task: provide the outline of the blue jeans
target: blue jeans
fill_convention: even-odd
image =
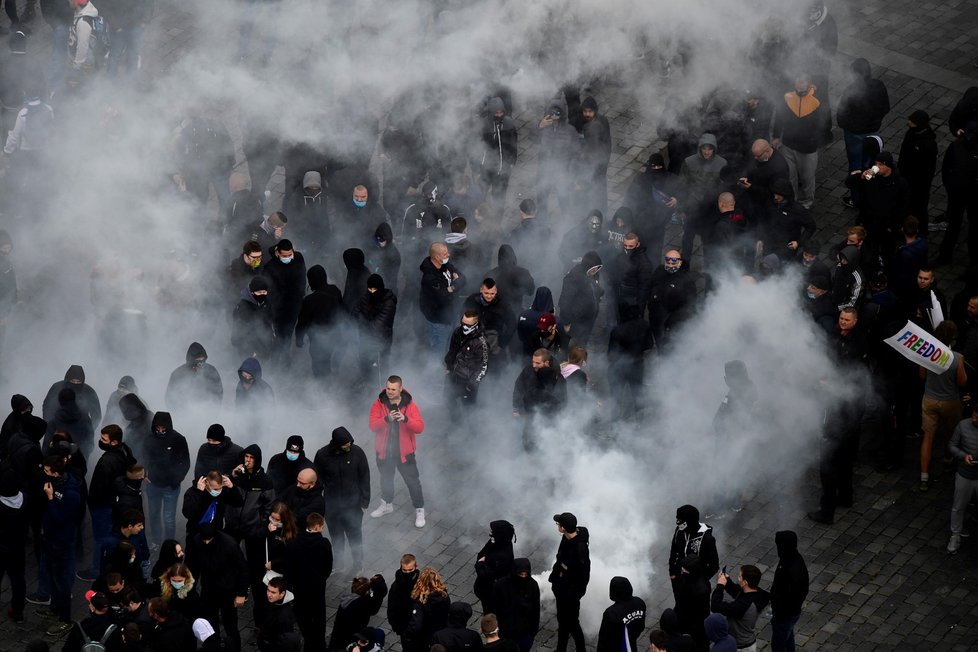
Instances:
[[[794,628],[800,617],[800,613],[791,617],[783,618],[774,617],[771,622],[772,629],[771,638],[771,646],[772,652],[795,652]]]
[[[440,357],[442,357],[447,349],[448,344],[454,328],[453,324],[443,324],[426,321],[426,330],[429,346],[432,351]]]
[[[153,484],[147,484],[144,489],[147,497],[148,533],[149,541],[156,546],[160,545],[164,539],[175,539],[177,506],[180,495],[180,487],[169,488]]]
[[[91,509],[93,540],[92,561],[91,568],[96,577],[101,577],[103,570],[102,566],[104,558],[108,555],[115,541],[112,535],[112,507],[98,507]]]
[[[864,154],[863,142],[864,138],[873,135],[879,135],[875,133],[858,134],[847,131],[844,131],[844,141],[848,163],[848,170],[851,172],[855,170],[863,170],[872,165],[875,161],[867,161]],[[853,201],[858,201],[860,194],[860,189],[857,187],[850,189],[850,195]]]
[[[48,66],[47,79],[49,93],[61,87],[64,81],[67,63],[68,51],[69,28],[66,24],[53,27],[51,34],[51,53]]]
[[[131,29],[111,33],[112,49],[108,62],[108,71],[113,75],[120,75],[130,80],[136,72],[142,52],[144,27],[135,27]]]

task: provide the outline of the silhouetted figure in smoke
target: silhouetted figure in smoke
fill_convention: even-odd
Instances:
[[[644,171],[636,174],[631,181],[622,204],[632,210],[632,229],[646,245],[652,256],[656,256],[662,250],[666,227],[673,221],[679,222],[679,214],[685,208],[679,203],[681,181],[679,177],[666,169],[663,156],[659,153],[653,153],[648,159]],[[593,248],[601,254],[603,243],[599,242]]]
[[[232,316],[231,343],[237,353],[243,357],[254,357],[268,360],[271,355],[276,336],[269,304],[269,283],[264,276],[256,276],[249,282],[248,287],[242,290]]]
[[[295,205],[291,208],[292,222],[292,239],[303,249],[310,260],[323,260],[330,253],[329,249],[332,245],[331,226],[327,209],[327,202],[321,173],[312,169],[304,174],[302,184],[302,193],[295,193]]]
[[[361,382],[367,383],[380,382],[378,375],[387,365],[393,339],[393,327],[397,306],[397,299],[392,290],[385,287],[384,279],[379,274],[371,274],[367,280],[367,289],[356,305],[355,314],[359,337],[359,354]]]
[[[488,256],[484,255],[483,247],[469,238],[468,230],[468,221],[463,217],[454,217],[450,225],[451,232],[445,235],[445,243],[449,247],[450,257],[454,263],[465,276],[474,276],[487,267],[488,261]]]
[[[351,568],[354,574],[360,574],[363,564],[362,525],[363,514],[370,505],[370,472],[367,458],[362,448],[356,445],[353,437],[345,427],[341,426],[332,431],[331,441],[317,451],[314,461],[318,476],[323,485],[323,491],[326,508],[325,513],[333,547],[334,561],[343,566],[344,538],[349,545],[352,561]],[[382,598],[382,594],[378,600],[377,609]]]
[[[240,172],[235,172],[230,175],[228,182],[230,196],[226,212],[223,218],[223,234],[232,242],[236,243],[239,239],[251,237],[255,229],[264,222],[264,196],[253,191],[249,185],[248,177]]]
[[[535,281],[533,277],[525,267],[519,265],[517,256],[512,246],[508,244],[502,244],[497,251],[497,266],[487,272],[485,276],[493,279],[499,289],[500,298],[514,315],[519,315],[523,310],[525,297],[534,293]],[[554,308],[551,304],[550,311]]]
[[[302,634],[305,652],[322,652],[325,648],[325,593],[326,583],[333,569],[332,547],[329,540],[323,536],[324,520],[322,514],[314,513],[308,516],[305,521],[299,524],[299,531],[295,538],[286,545],[286,553],[284,557],[284,574],[296,595],[295,612],[297,623]]]
[[[67,386],[58,393],[58,408],[48,423],[48,431],[44,444],[45,448],[56,430],[68,433],[71,437],[71,441],[77,444],[86,458],[93,452],[95,447],[93,422],[78,404],[74,390]]]
[[[248,357],[242,363],[237,372],[239,380],[235,392],[235,401],[236,423],[239,429],[248,430],[258,433],[268,432],[275,419],[276,407],[275,396],[271,386],[262,377],[262,368],[260,363],[256,358]]]
[[[513,417],[522,419],[522,441],[524,449],[529,452],[535,450],[538,442],[536,432],[545,414],[548,419],[553,419],[567,401],[566,383],[551,355],[546,349],[539,349],[533,352],[530,364],[523,368],[515,382],[513,392]]]
[[[611,128],[606,117],[600,114],[598,105],[593,97],[587,96],[581,104],[582,120],[581,135],[582,139],[580,189],[579,197],[582,204],[590,209],[607,210],[607,174],[612,146]]]
[[[604,219],[601,210],[591,210],[588,214],[583,223],[570,229],[564,236],[559,247],[560,264],[566,268],[580,262],[582,255],[586,252],[592,250],[596,251],[603,246],[606,241],[606,236],[602,227]]]
[[[596,646],[596,652],[619,652],[623,649],[630,650],[637,650],[638,638],[645,629],[646,617],[646,604],[641,598],[634,596],[631,582],[626,577],[616,576],[610,580],[609,594],[613,603],[603,613]]]
[[[323,383],[330,378],[333,371],[332,363],[337,335],[344,314],[342,296],[338,287],[328,282],[326,270],[320,265],[313,265],[306,274],[311,292],[302,299],[295,331],[296,346],[301,348],[308,337],[313,377]]]
[[[165,398],[167,407],[172,410],[184,409],[195,404],[213,409],[221,406],[224,393],[220,374],[214,366],[207,363],[208,355],[204,347],[199,342],[193,342],[188,348],[185,359],[185,363],[172,372],[168,383]]]
[[[289,225],[288,217],[279,210],[266,216],[260,216],[258,220],[248,224],[244,230],[240,232],[238,239],[246,241],[250,240],[258,243],[261,251],[265,256],[270,256],[271,249],[284,237]],[[262,265],[254,266],[254,262],[258,259],[249,258],[243,262],[253,265],[256,270]],[[266,265],[270,261],[263,258],[261,262]]]
[[[568,123],[568,106],[563,94],[559,94],[550,101],[545,114],[540,121],[538,127],[539,148],[538,155],[538,175],[536,195],[540,203],[540,217],[547,220],[558,214],[552,207],[549,196],[553,193],[563,215],[571,212],[573,181],[572,167],[577,160],[580,149],[580,139],[574,126]]]
[[[686,219],[684,225],[681,250],[684,258],[689,259],[692,254],[695,236],[699,235],[702,241],[705,235],[709,235],[709,217],[713,210],[713,205],[721,184],[721,175],[727,165],[727,160],[717,153],[717,141],[715,135],[705,132],[699,139],[697,153],[687,157],[682,163],[681,176],[687,187],[686,208]]]
[[[653,267],[646,248],[636,233],[630,232],[625,235],[622,253],[618,254],[613,270],[614,276],[612,280],[615,289],[614,298],[619,320],[623,319],[623,313],[638,310],[639,315],[643,315],[651,297]]]
[[[207,204],[210,186],[213,185],[218,201],[218,214],[224,217],[229,197],[228,181],[235,162],[234,146],[226,129],[218,120],[208,117],[203,109],[198,108],[180,123],[174,133],[174,147],[177,160],[178,172],[173,175],[173,181],[181,191],[190,192],[203,207]]]
[[[775,541],[779,560],[775,570],[773,582],[770,589],[771,607],[773,614],[771,625],[771,648],[773,652],[789,652],[795,650],[794,628],[800,618],[802,607],[809,591],[809,573],[805,562],[798,550],[798,538],[795,532],[788,530],[776,532]]]
[[[532,577],[530,560],[526,558],[517,558],[513,560],[512,571],[509,575],[496,581],[493,591],[493,598],[499,623],[500,634],[505,638],[515,641],[521,652],[529,652],[540,626],[540,588],[536,580]]]
[[[918,109],[909,116],[906,131],[899,150],[898,170],[908,183],[908,213],[919,220],[921,234],[927,234],[929,221],[929,207],[932,182],[935,173],[938,150],[935,133],[930,125],[930,115],[926,112]]]
[[[365,264],[364,252],[358,248],[348,248],[343,253],[343,262],[346,269],[346,276],[343,294],[343,304],[348,313],[353,313],[359,300],[367,289],[367,280],[371,273]]]
[[[417,120],[411,117],[407,106],[399,102],[390,115],[387,126],[380,139],[381,160],[383,165],[383,187],[384,207],[389,214],[400,216],[411,201],[424,179],[426,172],[424,158],[418,154],[424,150],[424,137]]]
[[[488,102],[486,120],[483,125],[482,139],[486,148],[480,161],[482,179],[486,189],[487,199],[498,206],[504,204],[512,170],[516,163],[518,152],[518,130],[513,120],[507,113],[507,108],[503,99],[499,97],[493,97]]]
[[[715,463],[724,464],[723,454],[736,447],[746,434],[754,429],[758,420],[754,410],[758,398],[755,386],[749,375],[745,364],[740,359],[726,362],[724,369],[724,380],[729,390],[714,415],[713,425],[717,438],[714,450],[717,454]],[[745,477],[737,477],[735,472],[728,470],[721,478],[713,498],[713,507],[710,511],[717,518],[722,518],[727,507],[736,512],[743,510]]]
[[[586,527],[578,526],[576,515],[568,512],[554,515],[553,519],[562,536],[553,568],[548,579],[551,585],[556,601],[558,628],[556,652],[566,652],[569,638],[573,639],[576,652],[585,652],[586,646],[584,635],[580,623],[580,601],[584,597],[590,577],[591,567],[589,552],[589,533]]]
[[[241,252],[231,260],[225,272],[226,282],[225,294],[230,300],[237,301],[241,290],[247,288],[252,278],[260,274],[263,260],[263,251],[258,241],[249,239],[242,245]]]
[[[697,508],[691,505],[685,505],[677,509],[676,518],[676,527],[672,541],[669,560],[669,572],[674,594],[678,600],[678,583],[682,561],[687,555],[694,554],[699,556],[702,560],[702,571],[705,578],[712,577],[719,569],[719,560],[712,527],[699,521],[700,516]]]
[[[669,339],[685,320],[689,318],[694,311],[697,291],[694,278],[688,267],[684,266],[680,251],[672,249],[666,252],[663,257],[663,262],[653,271],[651,296],[649,306],[650,324],[656,347],[663,351]]]
[[[172,419],[168,412],[157,412],[153,418],[151,432],[143,446],[143,457],[139,461],[144,465],[148,481],[145,488],[146,497],[148,537],[151,543],[159,545],[164,541],[175,538],[177,505],[180,495],[180,488],[190,469],[190,461],[188,445],[185,437],[173,428]]]
[[[577,345],[586,346],[590,337],[596,320],[601,299],[604,293],[599,277],[603,262],[595,251],[587,251],[582,257],[580,263],[574,266],[564,277],[559,303],[561,316],[570,339]]]
[[[73,365],[68,368],[63,381],[56,382],[49,388],[42,405],[43,418],[47,421],[52,420],[58,407],[58,395],[62,389],[71,388],[75,393],[75,397],[79,407],[91,420],[92,424],[101,423],[102,413],[99,399],[95,390],[85,383],[85,372],[81,365]]]
[[[33,405],[27,397],[20,394],[14,394],[11,398],[11,411],[5,419],[0,427],[0,459],[6,459],[9,453],[9,442],[13,435],[22,431],[22,428],[28,417],[32,415],[33,409]]]
[[[399,273],[401,265],[401,254],[395,243],[392,228],[386,221],[380,223],[375,230],[372,242],[364,251],[366,258],[366,264],[372,273],[378,274],[391,289],[396,292],[399,286]]]
[[[145,443],[150,435],[153,414],[147,407],[140,397],[131,392],[120,400],[120,407],[124,420],[123,427],[127,443],[138,461],[142,461]]]
[[[420,411],[411,394],[404,390],[402,380],[399,376],[393,375],[387,379],[387,384],[371,407],[368,425],[375,435],[375,450],[381,489],[381,503],[370,515],[375,519],[393,512],[394,482],[394,471],[398,470],[408,489],[415,512],[415,526],[420,528],[426,525],[423,493],[415,454],[416,448],[416,437],[424,431],[424,422]]]
[[[344,192],[338,202],[335,212],[335,221],[333,225],[334,255],[340,254],[339,243],[351,245],[365,249],[369,248],[372,236],[379,223],[388,222],[388,214],[379,203],[379,197],[375,197],[366,186],[361,184],[353,187],[350,195]],[[400,228],[399,224],[395,227]]]
[[[514,555],[513,550],[513,542],[515,538],[515,530],[512,524],[504,520],[497,520],[490,522],[490,537],[488,541],[477,554],[477,560],[475,564],[476,578],[473,588],[473,592],[482,604],[483,613],[496,613],[498,608],[494,598],[494,588],[497,581],[510,576],[513,572]]]
[[[536,268],[546,267],[549,261],[549,247],[552,237],[552,230],[542,219],[537,216],[537,206],[533,199],[523,199],[519,205],[519,211],[520,221],[509,235],[509,241],[518,256],[524,260],[534,260]]]

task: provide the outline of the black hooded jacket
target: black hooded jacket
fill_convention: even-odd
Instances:
[[[448,621],[448,627],[435,632],[430,641],[431,645],[439,644],[445,646],[448,652],[474,652],[482,649],[482,639],[479,633],[467,628],[467,624],[472,617],[473,612],[471,606],[465,602],[452,602],[449,608]]]
[[[499,248],[497,254],[497,266],[486,273],[486,277],[494,279],[499,290],[500,300],[504,301],[509,308],[514,314],[518,314],[522,311],[524,297],[534,293],[535,285],[534,279],[527,269],[519,265],[513,247],[507,244],[502,244]]]
[[[50,444],[51,438],[56,431],[62,430],[68,433],[71,437],[72,442],[79,446],[86,456],[92,452],[95,446],[94,423],[79,405],[74,394],[71,386],[59,392],[59,406],[47,424],[47,436],[44,442],[45,448]]]
[[[303,298],[299,313],[295,331],[296,345],[301,346],[307,335],[311,339],[330,337],[332,328],[338,325],[344,313],[343,304],[343,297],[338,287],[328,282],[326,270],[320,265],[314,265],[307,273],[308,282],[312,292]]]
[[[206,442],[199,447],[194,467],[194,481],[213,470],[217,470],[225,475],[230,475],[232,470],[239,464],[243,453],[243,448],[232,441],[227,435],[219,444],[211,444]]]
[[[172,489],[178,488],[186,477],[190,467],[189,451],[186,438],[172,427],[172,418],[168,412],[157,412],[153,418],[151,431],[143,446],[143,458],[141,462],[146,468],[147,476],[153,484],[161,488]],[[162,435],[156,432],[156,428],[161,425],[166,429]]]
[[[799,614],[809,591],[809,574],[804,560],[797,549],[798,540],[795,531],[778,531],[775,537],[775,541],[779,558],[770,592],[772,610],[776,619],[787,619]]]
[[[220,406],[223,400],[223,384],[219,373],[215,367],[206,362],[207,352],[199,342],[192,342],[188,348],[184,364],[178,367],[172,372],[166,389],[165,402],[169,409],[184,409],[187,404],[203,403],[213,406]],[[205,361],[198,364],[197,359],[202,357]]]
[[[566,404],[567,399],[566,382],[556,365],[556,361],[552,361],[551,366],[536,370],[531,365],[527,365],[521,372],[515,383],[513,393],[513,410],[527,416],[535,412],[548,412],[558,410]]]
[[[137,462],[126,443],[123,442],[102,453],[93,471],[88,493],[88,503],[91,508],[111,508],[115,501],[113,486],[117,478],[125,476],[126,470]]]
[[[224,596],[248,596],[249,578],[245,558],[238,543],[226,533],[217,531],[209,544],[203,544],[198,535],[194,545],[188,549],[187,564],[201,586],[201,596],[204,602],[219,599]]]
[[[596,652],[621,652],[625,650],[638,650],[638,638],[645,628],[646,616],[646,605],[643,599],[633,596],[632,585],[626,577],[615,576],[610,580],[610,598],[614,603],[604,611],[599,629]],[[623,644],[627,636],[628,648]]]
[[[488,369],[489,349],[489,344],[480,322],[471,334],[465,334],[461,325],[455,328],[450,338],[449,346],[444,358],[445,367],[450,380],[457,385],[473,388],[477,386],[484,377]]]
[[[141,461],[145,455],[145,445],[150,436],[153,415],[143,402],[136,394],[131,393],[122,397],[119,404],[120,410],[126,422],[123,426],[124,440],[129,446],[135,458]]]
[[[393,632],[400,635],[405,631],[410,621],[412,613],[412,601],[411,594],[420,573],[419,568],[407,574],[399,568],[395,573],[395,577],[390,589],[387,601],[387,618]]]
[[[584,598],[590,577],[591,565],[589,553],[589,533],[586,527],[578,526],[576,529],[577,535],[571,539],[562,535],[558,549],[556,559],[548,580],[551,584],[555,596],[576,599]]]
[[[454,309],[456,294],[464,285],[465,279],[450,261],[439,269],[435,267],[430,257],[426,257],[420,265],[422,279],[419,299],[421,312],[425,320],[432,323],[443,324],[453,323],[456,317]],[[458,278],[452,278],[454,274],[458,274]],[[453,288],[452,292],[447,291],[449,287]]]
[[[540,627],[540,591],[539,584],[532,576],[520,577],[519,572],[531,573],[531,566],[528,558],[518,558],[513,561],[513,569],[511,574],[496,581],[493,591],[493,601],[496,611],[501,637],[513,640],[535,636]]]
[[[644,244],[640,244],[629,253],[621,253],[622,257],[615,269],[616,273],[615,283],[618,304],[643,308],[650,301],[652,283],[653,267]]]
[[[372,246],[368,248],[366,265],[371,273],[379,274],[387,285],[396,289],[398,285],[398,280],[401,263],[401,255],[395,243],[391,226],[385,221],[378,225],[375,231]],[[378,243],[381,239],[387,243],[382,248]]]
[[[357,633],[367,627],[371,617],[378,613],[389,589],[382,575],[376,575],[370,579],[370,588],[366,595],[360,595],[351,592],[343,595],[340,600],[328,646],[328,650],[346,650],[351,643],[356,643]]]
[[[322,484],[327,511],[331,513],[340,512],[353,512],[359,515],[361,511],[369,506],[371,496],[369,467],[367,458],[362,448],[354,444],[354,439],[347,429],[341,426],[333,430],[330,443],[318,450],[314,458],[314,463],[319,480]],[[353,445],[349,451],[342,450],[342,446],[348,443]]]
[[[325,608],[325,599],[324,594],[326,583],[332,571],[333,565],[332,547],[330,541],[319,532],[308,532],[303,523],[300,527],[297,537],[287,544],[283,571],[287,580],[300,600],[308,600],[311,605],[320,604]]]
[[[517,322],[517,336],[522,347],[536,334],[539,317],[545,313],[555,313],[555,304],[550,287],[542,286],[537,288],[530,308],[519,312]],[[557,323],[558,329],[562,329],[562,320],[558,319]]]
[[[85,373],[81,365],[71,365],[66,373],[64,380],[56,382],[49,388],[42,405],[42,415],[46,422],[53,419],[55,412],[59,408],[58,395],[63,388],[74,389],[78,406],[90,417],[92,424],[101,424],[102,413],[100,401],[95,390],[85,383]],[[82,381],[79,385],[70,383],[68,379],[78,379]]]
[[[270,286],[269,293],[269,301],[271,305],[272,319],[278,328],[297,318],[299,313],[306,285],[306,264],[301,252],[295,251],[293,259],[290,263],[283,263],[276,254],[273,247],[269,254],[269,260],[263,268],[263,274],[268,280]]]
[[[262,451],[258,445],[252,444],[244,449],[239,461],[243,465],[245,454],[255,457],[253,472],[249,472],[243,468],[234,470],[231,475],[235,490],[241,494],[242,502],[241,506],[229,506],[225,514],[226,531],[237,539],[248,537],[262,539],[267,535],[267,520],[276,496],[271,480],[262,466]]]
[[[476,578],[473,589],[474,594],[483,603],[483,613],[496,613],[495,605],[493,601],[494,587],[497,581],[510,576],[513,572],[514,557],[513,546],[515,531],[512,524],[504,520],[498,520],[490,522],[490,529],[491,535],[488,541],[476,555],[477,560],[475,564]]]
[[[881,129],[883,119],[890,110],[890,103],[886,87],[882,81],[872,78],[870,64],[866,59],[858,58],[852,62],[851,69],[857,78],[844,90],[837,109],[837,124],[846,131],[856,134],[867,134],[877,132]]]
[[[680,574],[682,560],[687,556],[693,554],[698,555],[701,559],[702,567],[705,577],[711,577],[719,571],[719,559],[712,527],[699,522],[699,513],[697,509],[689,505],[685,505],[677,510],[677,519],[682,521],[682,525],[677,525],[672,542],[669,560],[669,575],[678,578]],[[685,529],[679,529],[684,525]]]
[[[8,453],[8,445],[11,437],[16,433],[20,431],[26,416],[32,414],[33,405],[27,397],[19,394],[14,394],[11,398],[11,412],[6,418],[0,428],[0,459],[5,459]]]
[[[588,251],[582,258],[581,262],[573,267],[564,277],[559,302],[561,320],[571,327],[571,336],[578,339],[590,334],[597,317],[600,300],[604,293],[597,276],[591,277],[587,275],[588,269],[600,264],[600,259],[594,251]]]
[[[349,313],[353,313],[359,300],[367,290],[367,280],[372,272],[365,264],[364,252],[358,248],[345,249],[342,256],[347,272],[343,294],[343,304]]]
[[[356,309],[356,316],[360,334],[389,346],[393,339],[393,328],[397,306],[397,298],[392,290],[385,288],[376,290],[376,293],[364,292],[358,303]]]

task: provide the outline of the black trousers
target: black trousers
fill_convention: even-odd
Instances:
[[[413,453],[405,456],[406,461],[402,462],[398,459],[383,459],[377,458],[377,464],[380,475],[380,482],[382,498],[385,502],[392,502],[394,494],[394,475],[395,469],[399,471],[408,489],[414,508],[424,508],[424,498],[415,456]]]
[[[324,652],[326,648],[325,639],[326,620],[324,615],[325,609],[325,586],[317,592],[296,594],[294,612],[298,626],[304,640],[303,652]]]
[[[237,609],[234,605],[234,595],[220,591],[219,593],[208,593],[201,596],[201,608],[203,617],[211,624],[215,631],[219,633],[221,623],[223,623],[228,652],[240,652],[241,646],[241,639],[239,630]],[[263,599],[259,597],[255,599]]]
[[[334,562],[340,563],[343,555],[344,543],[344,537],[350,547],[354,570],[361,569],[363,560],[362,531],[363,511],[358,507],[338,509],[327,509],[328,513],[325,517],[333,548]]]
[[[572,638],[577,652],[586,652],[586,643],[580,622],[580,599],[576,597],[555,595],[558,629],[557,642],[555,652],[566,652],[569,638]]]

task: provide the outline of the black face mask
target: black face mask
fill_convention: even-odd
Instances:
[[[113,449],[113,447],[111,444],[103,442],[100,440],[98,443],[99,448],[104,451],[109,451]]]
[[[265,305],[265,304],[267,300],[267,295],[256,295],[252,294],[252,295],[256,302],[260,305]]]

